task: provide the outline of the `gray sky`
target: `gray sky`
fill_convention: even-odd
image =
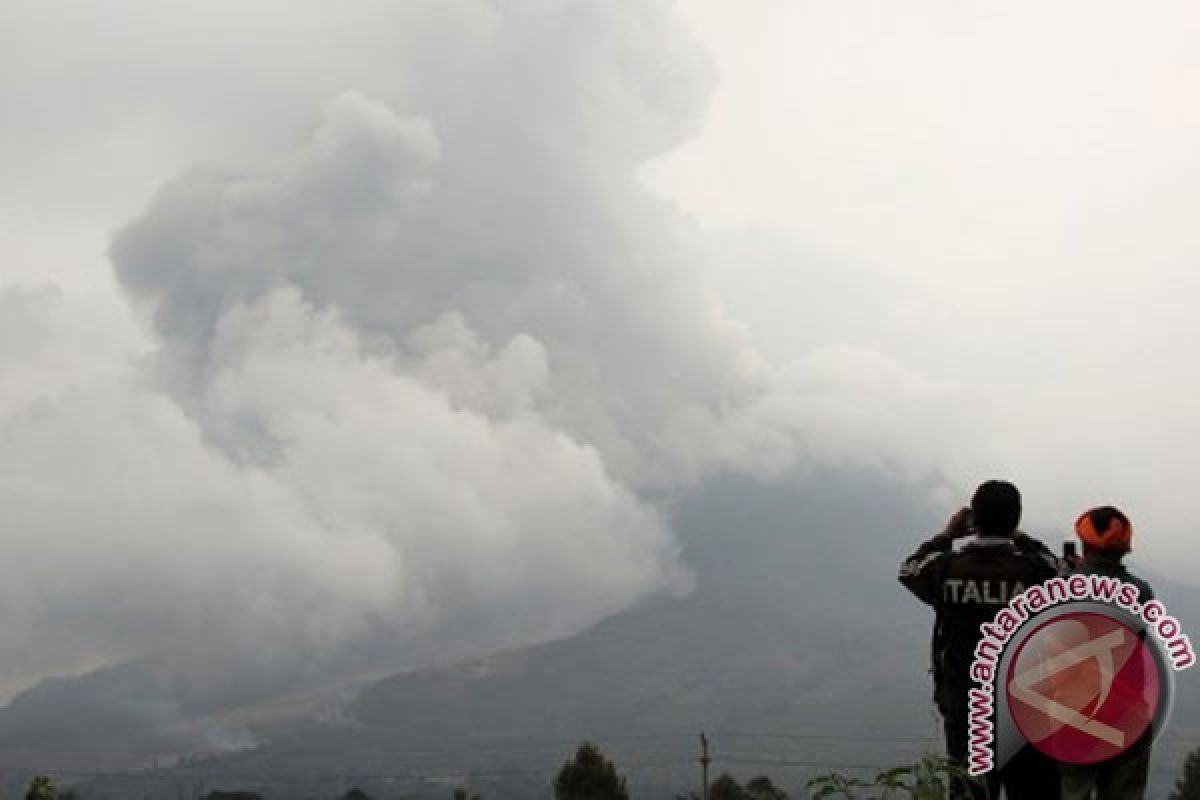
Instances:
[[[6,521],[0,556],[0,693],[47,673],[77,671],[153,652],[199,667],[215,639],[228,663],[277,659],[301,680],[381,656],[379,641],[421,642],[425,658],[562,635],[655,591],[685,591],[690,579],[656,498],[687,492],[719,469],[772,477],[829,465],[960,487],[1005,474],[1024,487],[1031,528],[1058,533],[1089,503],[1121,503],[1141,530],[1138,558],[1185,579],[1200,565],[1190,545],[1195,323],[1185,304],[1195,289],[1197,70],[1195,9],[1174,1],[1138,11],[1118,4],[808,3],[778,0],[599,3],[553,0],[321,3],[120,3],[12,2],[0,9],[0,94],[13,124],[0,142],[0,485]]]
[[[1138,555],[1175,574],[1192,575],[1190,483],[1197,467],[1197,423],[1190,409],[1200,379],[1191,351],[1200,328],[1192,307],[1200,279],[1199,194],[1200,56],[1194,46],[1200,23],[1194,4],[1168,1],[1150,9],[1118,3],[857,2],[826,4],[765,0],[736,5],[698,0],[685,4],[724,76],[707,111],[704,134],[647,168],[648,183],[675,199],[707,225],[742,229],[756,240],[745,259],[719,265],[719,278],[732,314],[745,321],[757,345],[779,364],[834,341],[887,353],[909,370],[967,398],[971,436],[943,454],[964,484],[988,472],[1011,475],[1025,488],[1039,521],[1064,526],[1082,506],[1107,500],[1127,505],[1144,533]]]

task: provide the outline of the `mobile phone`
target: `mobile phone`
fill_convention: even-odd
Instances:
[[[1075,541],[1065,541],[1062,547],[1064,561],[1073,562],[1077,557],[1077,546]]]

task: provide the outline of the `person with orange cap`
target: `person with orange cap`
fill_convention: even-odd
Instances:
[[[1147,582],[1133,574],[1124,566],[1123,559],[1132,550],[1133,526],[1127,516],[1118,508],[1111,506],[1101,506],[1087,511],[1078,518],[1075,524],[1075,531],[1083,546],[1083,555],[1072,571],[1085,574],[1097,574],[1115,577],[1139,587],[1139,603],[1144,604],[1153,598],[1153,591]]]
[[[1085,511],[1076,521],[1075,531],[1083,546],[1083,555],[1070,569],[1071,574],[1096,574],[1114,577],[1138,587],[1140,604],[1144,605],[1155,596],[1147,582],[1129,571],[1122,560],[1132,550],[1133,526],[1126,514],[1112,506],[1102,506]],[[1147,730],[1143,737],[1132,747],[1114,758],[1091,765],[1060,764],[1062,800],[1140,800],[1145,797],[1153,731]]]

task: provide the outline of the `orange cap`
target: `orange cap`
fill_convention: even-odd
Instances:
[[[1102,551],[1121,553],[1126,553],[1131,550],[1133,527],[1126,515],[1113,506],[1104,506],[1091,509],[1080,516],[1075,525],[1076,534],[1086,546]]]

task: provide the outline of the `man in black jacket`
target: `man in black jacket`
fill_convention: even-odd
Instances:
[[[932,653],[935,703],[943,717],[947,755],[965,767],[968,748],[968,692],[972,685],[969,673],[982,623],[989,622],[1012,598],[1026,588],[1055,576],[1060,567],[1053,553],[1036,540],[1016,530],[1022,513],[1020,494],[1011,483],[992,480],[978,486],[969,508],[962,508],[950,518],[944,531],[922,544],[900,567],[899,581],[936,612]],[[1001,784],[1008,798],[1016,800],[1058,800],[1060,783],[1056,763],[1027,744],[1008,764],[968,791],[960,787],[955,798],[996,798]],[[956,552],[953,541],[970,537]]]

